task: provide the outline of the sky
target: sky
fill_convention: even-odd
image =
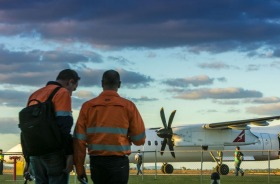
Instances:
[[[76,70],[81,77],[78,89],[73,93],[72,100],[74,121],[76,121],[82,103],[101,94],[101,77],[104,71],[111,69],[117,70],[121,76],[122,85],[119,91],[120,95],[134,102],[138,108],[147,128],[156,127],[161,127],[160,110],[163,106],[167,118],[173,110],[177,110],[172,126],[200,123],[211,123],[279,115],[280,105],[280,89],[279,82],[280,72],[280,1],[272,0],[166,0],[106,0],[24,0],[0,0],[0,132],[1,142],[0,146],[4,151],[19,143],[18,113],[25,105],[30,94],[50,81],[55,79],[59,71],[68,68]]]

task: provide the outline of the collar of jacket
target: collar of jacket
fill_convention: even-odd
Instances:
[[[103,91],[100,95],[101,96],[114,96],[119,97],[119,95],[116,91],[112,90],[107,90]]]
[[[61,87],[63,87],[61,84],[55,81],[49,81],[46,85],[46,86],[49,85],[57,85]]]

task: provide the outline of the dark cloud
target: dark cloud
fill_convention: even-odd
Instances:
[[[30,93],[20,91],[12,90],[0,90],[0,106],[17,107],[22,107],[26,106],[27,101],[30,94]]]
[[[94,63],[98,63],[103,62],[101,58],[98,54],[92,53],[84,53],[78,54],[60,51],[39,51],[39,50],[27,52],[21,52],[9,51],[2,48],[0,51],[0,73],[0,83],[6,83],[22,85],[39,86],[44,85],[47,81],[51,80],[55,80],[58,73],[63,69],[67,68],[71,68],[71,65],[76,65],[79,63],[85,63],[89,62]]]
[[[270,0],[265,1],[261,0],[232,0],[228,1],[220,0],[215,1],[195,0],[186,1],[184,0],[177,0],[171,1],[167,0],[157,1],[144,0],[140,1],[132,0],[106,1],[98,1],[84,0],[82,4],[79,0],[56,0],[44,1],[30,0],[22,2],[11,0],[9,1],[0,1],[1,21],[0,31],[4,35],[25,35],[32,34],[35,30],[42,38],[51,40],[58,39],[62,41],[75,41],[88,42],[93,45],[100,45],[112,47],[145,47],[154,48],[180,46],[188,46],[192,51],[197,52],[204,50],[212,52],[221,52],[230,51],[234,49],[240,51],[254,50],[265,45],[274,49],[279,45],[279,38],[280,26],[278,22],[280,9],[280,5],[278,1]],[[279,55],[277,48],[274,56]]]
[[[195,87],[203,85],[208,85],[213,84],[214,79],[209,77],[205,75],[199,75],[201,76],[197,76],[186,78],[180,78],[172,79],[168,79],[162,82],[165,84],[170,85],[168,86],[179,87],[183,87],[195,86]]]
[[[134,63],[125,58],[121,56],[116,56],[118,57],[114,56],[109,56],[108,59],[112,61],[114,61],[122,65],[122,66],[125,65],[134,64]]]
[[[151,98],[144,96],[143,96],[139,98],[127,98],[136,103],[139,102],[152,102],[160,100],[156,98]]]
[[[183,92],[178,94],[179,95],[174,96],[174,98],[186,99],[186,100],[205,99],[232,99],[253,98],[262,97],[263,95],[261,92],[253,90],[248,90],[240,88],[210,88],[212,89],[206,88],[202,88],[204,89],[188,90],[187,90]]]
[[[20,129],[18,127],[18,121],[16,119],[12,118],[0,118],[0,134],[18,134],[20,133]]]
[[[122,86],[130,88],[134,88],[147,87],[151,85],[149,84],[155,80],[149,76],[144,75],[137,72],[129,71],[122,69],[118,70],[118,71],[120,74],[121,79],[122,83]]]
[[[228,80],[224,77],[220,77],[216,79],[220,82],[226,82]]]
[[[128,71],[124,69],[117,69],[115,70],[119,72],[122,83],[121,86],[123,87],[130,88],[134,88],[145,87],[149,86],[149,83],[155,81],[150,77],[136,72],[130,71]],[[85,79],[80,81],[80,84],[84,86],[100,86],[101,88],[101,84],[102,76],[103,74],[106,70],[86,68],[87,69],[80,70],[79,73],[80,74],[82,79]]]
[[[39,67],[44,67],[49,65],[50,64],[57,66],[64,64],[68,64],[82,62],[86,62],[101,63],[102,61],[101,56],[95,53],[83,53],[77,54],[64,51],[45,51],[35,50],[27,52],[19,51],[10,51],[2,47],[1,49],[0,47],[0,63],[3,65],[11,65],[16,64],[18,65],[22,63],[24,64],[28,63],[33,64],[33,67],[29,67],[30,69],[35,68],[38,70]],[[20,66],[19,68],[16,69],[20,69]],[[35,67],[38,66],[38,68]]]

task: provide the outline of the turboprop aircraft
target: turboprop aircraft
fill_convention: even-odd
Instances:
[[[272,121],[280,118],[280,116],[265,117],[259,118],[224,122],[205,124],[197,124],[173,127],[171,127],[176,110],[172,112],[167,125],[164,112],[163,107],[160,111],[161,120],[163,124],[163,128],[151,128],[146,130],[146,143],[141,147],[132,145],[132,152],[136,152],[140,150],[144,151],[144,155],[143,162],[148,163],[163,162],[161,169],[163,173],[173,173],[173,166],[167,162],[202,162],[201,151],[208,153],[203,155],[203,162],[211,161],[217,163],[216,170],[218,172],[222,175],[227,175],[229,172],[229,166],[222,161],[234,160],[233,154],[236,146],[239,146],[244,154],[244,160],[258,161],[271,159],[269,160],[279,159],[279,139],[280,125],[278,126],[262,128],[249,126],[249,125],[262,126],[267,126],[269,125],[268,121]],[[130,162],[134,162],[134,155],[129,155]],[[169,152],[165,153],[164,152],[167,145],[169,149]],[[154,156],[156,151],[160,151],[160,155]],[[273,127],[273,132],[268,132],[272,129]],[[218,153],[214,154],[214,149]]]

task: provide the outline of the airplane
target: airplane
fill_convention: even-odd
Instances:
[[[160,116],[163,124],[163,128],[150,128],[146,130],[146,143],[142,146],[131,145],[132,153],[136,153],[138,149],[144,152],[143,163],[148,163],[163,162],[161,169],[163,173],[170,174],[173,172],[173,166],[167,162],[202,162],[200,151],[209,152],[209,154],[203,154],[203,162],[217,162],[216,171],[222,175],[227,175],[229,172],[229,166],[222,161],[229,161],[234,159],[234,151],[236,146],[240,146],[241,150],[245,154],[244,159],[245,160],[255,161],[268,160],[268,153],[270,161],[271,160],[279,159],[279,139],[280,125],[271,127],[266,127],[265,130],[259,127],[268,126],[270,121],[280,119],[280,116],[276,116],[251,119],[205,124],[197,124],[173,127],[171,127],[176,110],[172,111],[167,125],[166,121],[163,107],[160,111]],[[130,161],[135,163],[133,154],[129,156]],[[170,153],[164,153],[165,147],[168,146]],[[160,155],[155,158],[155,152],[160,152]],[[216,156],[212,151],[217,151]],[[253,127],[248,125],[254,125],[258,127]],[[268,150],[272,150],[269,153]]]
[[[163,124],[163,128],[152,128],[146,129],[146,143],[142,146],[131,145],[131,152],[134,153],[141,149],[144,153],[143,162],[148,163],[163,162],[161,169],[163,173],[170,174],[173,172],[173,166],[167,162],[201,162],[201,154],[199,154],[202,150],[210,153],[203,156],[203,162],[216,162],[216,171],[222,175],[226,175],[229,173],[229,169],[228,165],[222,162],[233,160],[233,152],[236,146],[240,146],[243,153],[245,153],[244,160],[251,161],[259,161],[268,160],[268,153],[270,161],[271,160],[279,159],[279,146],[280,138],[279,140],[280,125],[265,128],[265,132],[261,127],[269,125],[269,121],[280,119],[280,116],[276,116],[242,120],[205,124],[196,124],[173,127],[171,127],[176,110],[171,113],[167,124],[163,108],[160,111],[160,116]],[[13,148],[6,152],[7,154],[22,154],[21,145],[19,144]],[[133,153],[129,156],[130,163],[135,163],[134,156]],[[164,153],[166,146],[168,146],[170,154],[168,153]],[[155,152],[160,151],[160,156],[155,157]],[[86,164],[90,163],[87,155]],[[258,127],[251,127],[250,125],[260,126]],[[217,151],[216,156],[212,151]],[[10,159],[5,158],[6,161]]]

